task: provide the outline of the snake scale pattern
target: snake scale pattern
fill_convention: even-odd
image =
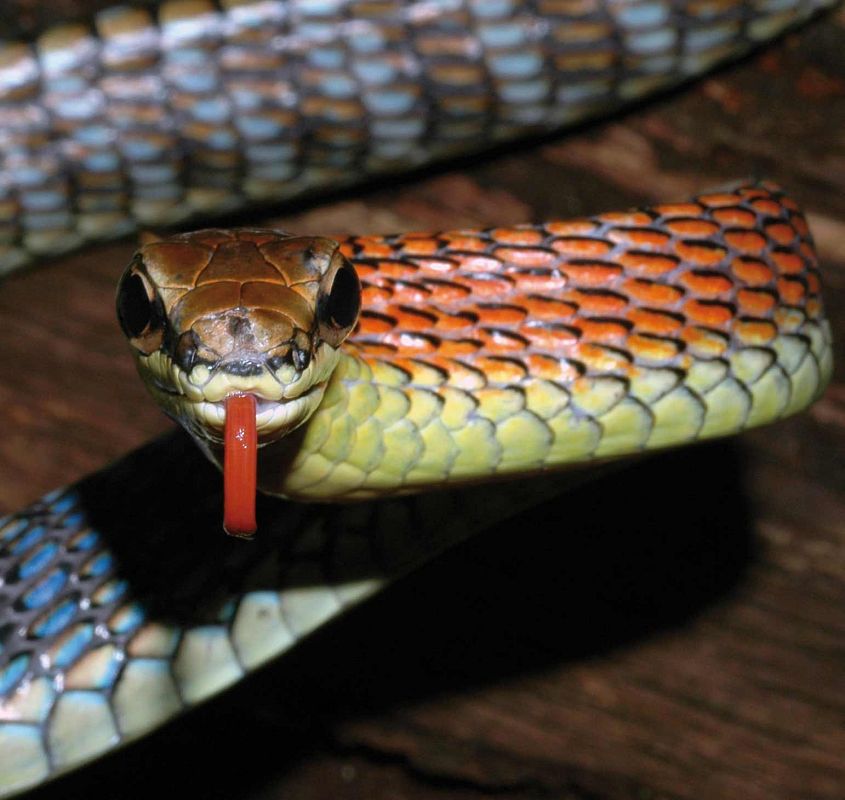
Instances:
[[[0,50],[0,265],[10,271],[36,258],[145,225],[180,222],[420,164],[497,141],[582,120],[699,73],[815,12],[824,3],[795,0],[686,2],[622,0],[276,2],[175,0],[159,7],[156,20],[144,10],[112,9],[97,16],[93,28],[70,26],[48,31],[33,44],[7,43]],[[704,194],[688,202],[521,228],[345,239],[341,244],[364,286],[364,312],[319,409],[303,432],[284,491],[297,497],[378,496],[387,488],[423,486],[448,479],[505,478],[564,464],[600,463],[609,458],[735,432],[797,412],[815,398],[831,373],[831,344],[809,232],[796,204],[776,187],[762,182]],[[208,535],[219,528],[214,475],[178,436],[159,443],[0,522],[0,795],[14,794],[68,771],[159,726],[290,647],[314,629],[445,547],[583,478],[575,474],[334,506],[265,499],[261,501],[262,536],[251,546]],[[152,463],[175,478],[151,499],[137,472]],[[173,512],[187,494],[197,499],[189,516]]]

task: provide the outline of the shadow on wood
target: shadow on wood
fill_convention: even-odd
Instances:
[[[370,716],[447,693],[456,693],[603,654],[680,626],[736,590],[755,554],[741,483],[740,452],[733,443],[716,443],[685,451],[664,454],[545,504],[507,524],[477,536],[388,590],[386,594],[320,631],[278,664],[271,664],[215,702],[197,710],[145,740],[37,793],[38,798],[113,797],[115,785],[126,800],[176,792],[205,797],[261,796],[261,784],[285,774],[319,748],[332,748],[337,725],[363,715]]]

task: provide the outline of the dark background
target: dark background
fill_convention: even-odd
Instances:
[[[833,382],[822,401],[798,418],[732,440],[664,455],[596,483],[497,531],[477,537],[318,635],[240,687],[131,748],[47,788],[44,797],[150,798],[179,792],[187,797],[316,800],[507,797],[594,800],[685,798],[844,798],[845,790],[845,390],[841,352]],[[513,223],[583,214],[673,199],[743,176],[767,176],[787,186],[807,212],[819,249],[837,347],[845,338],[845,12],[828,14],[745,62],[597,126],[513,147],[499,154],[258,218],[254,223],[313,233],[376,232]],[[107,463],[170,426],[145,398],[113,318],[113,288],[134,243],[104,245],[10,278],[0,292],[0,476],[0,510],[12,510]]]

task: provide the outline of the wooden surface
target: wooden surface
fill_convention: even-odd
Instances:
[[[146,741],[43,791],[44,797],[133,798],[173,796],[294,800],[528,798],[595,800],[694,798],[845,798],[845,357],[840,353],[833,385],[810,413],[738,439],[660,456],[536,512],[509,528],[476,538],[306,643],[299,652]],[[841,349],[845,337],[845,17],[840,10],[742,64],[614,120],[487,158],[256,220],[303,232],[374,232],[507,223],[574,215],[685,195],[738,177],[761,174],[787,185],[807,211],[820,249],[835,340]],[[126,242],[98,247],[12,278],[0,289],[0,476],[0,506],[9,511],[118,457],[169,425],[145,399],[112,317],[114,282],[134,247]],[[536,534],[550,519],[559,521],[557,538]]]

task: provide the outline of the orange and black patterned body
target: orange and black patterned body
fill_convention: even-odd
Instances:
[[[261,485],[268,491],[300,497],[361,496],[541,470],[729,434],[804,408],[823,388],[831,370],[830,332],[823,314],[817,265],[806,223],[793,201],[772,185],[759,184],[703,195],[689,202],[518,228],[345,239],[339,248],[354,263],[362,283],[363,310],[322,403],[297,440],[268,447]],[[273,446],[286,452],[281,462],[273,458]]]

